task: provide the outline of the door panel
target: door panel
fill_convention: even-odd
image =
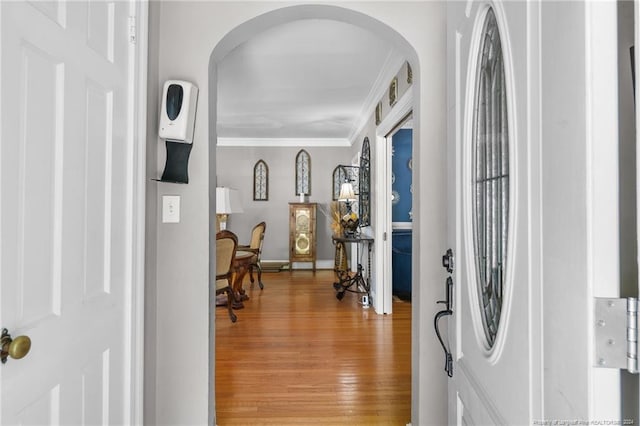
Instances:
[[[450,24],[449,45],[457,48],[449,53],[450,69],[456,69],[454,83],[449,86],[449,100],[453,107],[450,121],[450,182],[455,182],[450,202],[452,217],[456,218],[455,229],[450,228],[451,240],[456,242],[454,325],[449,327],[454,357],[454,375],[450,390],[450,401],[459,401],[449,412],[461,424],[530,424],[532,419],[532,375],[539,374],[533,363],[532,348],[539,348],[530,319],[539,301],[530,289],[532,266],[530,252],[533,242],[528,229],[530,202],[527,196],[530,178],[527,125],[530,103],[527,49],[527,32],[530,25],[526,2],[490,2],[496,17],[504,59],[509,147],[509,213],[504,292],[498,332],[493,346],[488,345],[482,323],[475,265],[472,186],[475,179],[472,175],[473,158],[472,139],[477,70],[482,30],[489,6],[487,2],[453,2],[448,6]]]
[[[449,55],[449,66],[455,76],[449,87],[449,179],[452,189],[448,204],[453,220],[448,231],[456,253],[454,321],[449,334],[454,356],[454,377],[450,384],[450,418],[459,423],[531,424],[535,421],[571,420],[615,421],[620,419],[619,373],[612,369],[596,368],[593,349],[594,297],[617,297],[619,274],[618,230],[617,81],[615,2],[535,2],[453,2],[448,5],[449,46],[457,46]],[[474,102],[475,69],[471,66],[478,56],[478,28],[488,4],[495,10],[504,53],[510,141],[510,212],[507,275],[501,323],[495,347],[492,351],[484,349],[475,277],[470,187],[472,182],[470,149]]]
[[[131,127],[128,95],[131,79],[129,32],[129,2],[1,2],[0,117],[2,144],[0,148],[0,322],[14,337],[23,333],[33,339],[30,353],[22,360],[10,360],[0,367],[0,424],[124,424],[131,420],[131,341],[131,300],[132,272],[133,140],[126,135]]]

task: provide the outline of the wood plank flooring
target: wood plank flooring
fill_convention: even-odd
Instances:
[[[236,311],[239,320],[234,324],[230,322],[226,308],[218,307],[216,311],[216,408],[218,425],[404,425],[410,422],[411,378],[411,303],[395,301],[392,315],[376,315],[372,308],[363,310],[357,294],[347,293],[342,301],[337,301],[332,284],[334,280],[333,271],[294,271],[263,274],[264,290],[260,291],[257,282],[251,290],[247,276],[245,284],[250,300],[246,301],[244,309]]]

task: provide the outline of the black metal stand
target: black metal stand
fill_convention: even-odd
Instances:
[[[336,270],[339,281],[333,284],[334,289],[337,291],[336,296],[337,300],[342,300],[346,291],[363,294],[367,294],[367,301],[370,300],[370,293],[371,259],[372,245],[375,239],[356,235],[352,236],[332,237],[334,244],[339,243],[357,243],[358,251],[357,256],[358,260],[357,271],[355,275],[351,276],[348,270],[343,272]],[[359,245],[362,243],[367,243],[368,252],[367,273],[365,278],[363,272],[363,267],[360,261]]]

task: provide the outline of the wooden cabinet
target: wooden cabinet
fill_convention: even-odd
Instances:
[[[293,269],[293,262],[311,262],[314,273],[316,269],[316,249],[317,245],[316,234],[316,203],[289,203],[290,207],[290,218],[289,222],[290,242],[290,249],[289,254],[290,270]]]

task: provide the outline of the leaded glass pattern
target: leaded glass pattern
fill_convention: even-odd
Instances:
[[[268,201],[268,166],[263,160],[259,160],[254,167],[254,201]]]
[[[479,52],[473,127],[473,224],[476,273],[481,314],[488,346],[493,348],[500,324],[503,303],[507,254],[509,202],[509,147],[508,120],[503,55],[499,31],[493,10],[489,9],[485,18]]]
[[[310,195],[311,181],[311,163],[309,154],[304,150],[300,150],[296,156],[295,164],[296,172],[295,195]]]
[[[368,137],[365,137],[362,147],[360,159],[359,176],[359,220],[361,226],[369,226],[371,222],[370,213],[370,149]]]

